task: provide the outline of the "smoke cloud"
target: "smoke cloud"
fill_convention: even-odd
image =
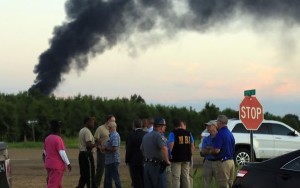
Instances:
[[[158,30],[166,36],[172,36],[181,31],[193,31],[204,32],[216,26],[228,23],[232,18],[238,14],[242,14],[253,17],[257,21],[255,24],[260,24],[275,20],[280,20],[291,25],[295,24],[299,24],[300,14],[300,0],[184,0],[186,1],[178,0],[68,0],[65,5],[67,17],[66,22],[61,25],[54,28],[53,37],[50,41],[50,47],[39,56],[39,61],[34,70],[37,75],[35,80],[29,91],[33,91],[37,90],[44,94],[50,95],[63,80],[63,75],[68,73],[72,67],[83,71],[88,64],[88,59],[102,53],[118,44],[119,42],[123,42],[137,33],[150,33]]]

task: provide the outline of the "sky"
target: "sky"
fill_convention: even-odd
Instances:
[[[299,72],[300,68],[299,25],[291,22],[286,23],[281,20],[272,20],[263,24],[250,16],[235,16],[226,22],[217,24],[202,31],[192,30],[183,30],[166,35],[157,31],[132,34],[100,54],[89,55],[88,65],[79,70],[73,63],[69,72],[62,75],[63,81],[54,89],[54,94],[59,97],[82,95],[90,95],[107,98],[125,97],[130,98],[134,93],[143,97],[147,104],[158,104],[192,108],[200,111],[208,101],[221,109],[230,108],[239,111],[239,105],[244,97],[244,90],[255,89],[257,98],[263,106],[265,112],[280,116],[287,114],[294,114],[300,116],[300,76]],[[0,93],[15,94],[28,90],[33,84],[37,75],[34,71],[35,66],[39,63],[39,56],[50,47],[49,41],[53,36],[53,28],[66,22],[65,1],[61,0],[28,0],[24,1],[14,0],[0,2],[0,43],[0,71]]]

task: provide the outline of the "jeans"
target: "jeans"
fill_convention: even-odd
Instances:
[[[112,181],[113,179],[115,183],[115,187],[117,188],[121,188],[121,183],[118,169],[119,165],[119,163],[111,163],[113,164],[109,164],[105,165],[105,175],[104,188],[112,188]]]

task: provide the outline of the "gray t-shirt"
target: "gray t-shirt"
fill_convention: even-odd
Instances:
[[[151,132],[146,134],[143,138],[141,148],[143,152],[145,158],[152,159],[163,160],[163,156],[161,150],[162,147],[166,146],[166,140],[164,136],[160,133],[154,130]]]

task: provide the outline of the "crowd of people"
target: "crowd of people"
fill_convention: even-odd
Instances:
[[[184,120],[175,118],[172,122],[173,124],[173,130],[167,135],[165,135],[167,125],[165,119],[161,117],[142,119],[138,118],[134,119],[132,125],[132,130],[126,137],[126,145],[125,162],[129,169],[132,188],[193,188],[193,179],[191,174],[193,166],[193,153],[195,149],[195,145],[194,138],[191,132],[187,130],[187,126]],[[95,134],[93,136],[92,131],[95,125],[95,117],[86,117],[83,122],[83,127],[79,132],[79,154],[78,158],[80,171],[80,177],[78,183],[77,188],[99,188],[103,179],[104,188],[112,188],[114,183],[114,188],[122,188],[119,172],[121,139],[117,131],[116,117],[113,115],[108,115],[105,120],[105,123],[96,128]],[[199,145],[200,153],[204,160],[203,164],[202,187],[210,187],[213,179],[214,178],[219,188],[228,188],[232,186],[234,178],[235,166],[233,161],[235,140],[232,134],[227,127],[228,118],[224,115],[218,115],[217,120],[206,123],[206,127],[210,135],[204,138]],[[70,172],[72,168],[67,156],[64,143],[60,136],[61,122],[54,120],[50,122],[51,127],[51,131],[44,140],[44,157],[45,167],[47,171],[47,188],[61,188],[64,171],[68,169]],[[96,151],[96,161],[94,159],[93,151]]]

